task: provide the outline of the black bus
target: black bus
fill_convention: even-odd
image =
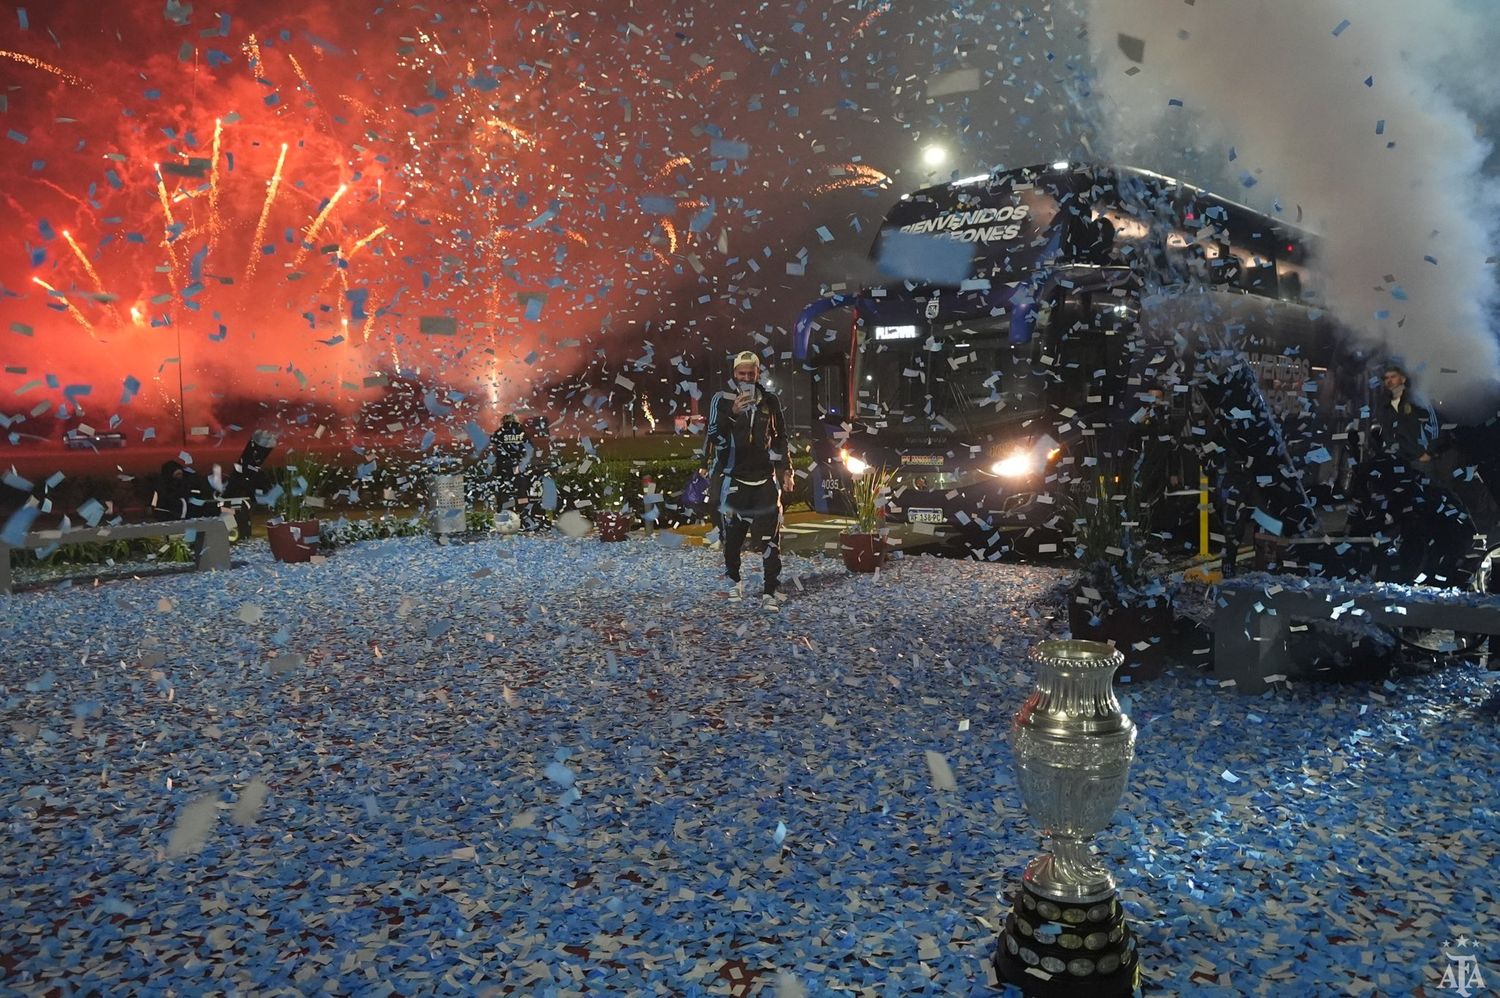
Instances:
[[[963,536],[979,521],[985,532],[1048,551],[1066,534],[1056,499],[1061,482],[1086,479],[1110,433],[1123,453],[1142,422],[1170,425],[1181,436],[1159,473],[1181,501],[1160,504],[1167,517],[1190,523],[1198,507],[1199,447],[1227,396],[1205,396],[1203,375],[1232,363],[1252,373],[1260,405],[1271,411],[1278,472],[1320,502],[1339,492],[1354,465],[1358,420],[1370,403],[1372,351],[1341,330],[1320,304],[1307,265],[1312,237],[1276,219],[1165,176],[1129,167],[1058,163],[990,173],[905,195],[886,216],[870,254],[890,282],[812,303],[797,320],[794,353],[812,373],[819,418],[814,425],[813,502],[821,512],[841,512],[852,476],[878,466],[897,473],[888,521],[927,524],[922,531]]]

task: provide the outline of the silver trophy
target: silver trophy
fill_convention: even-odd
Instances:
[[[1137,988],[1140,968],[1135,943],[1118,902],[1114,878],[1097,860],[1090,845],[1093,836],[1108,827],[1122,797],[1134,751],[1136,728],[1113,694],[1112,679],[1124,656],[1106,643],[1076,640],[1049,640],[1034,647],[1030,655],[1037,672],[1035,688],[1014,719],[1012,734],[1018,783],[1027,812],[1042,825],[1050,850],[1028,863],[995,958],[998,973],[1030,994],[1130,994]]]

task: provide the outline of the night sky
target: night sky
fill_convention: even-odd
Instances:
[[[990,4],[981,18],[945,4],[678,2],[579,4],[350,3],[104,4],[69,1],[9,9],[0,28],[4,196],[12,215],[0,238],[5,325],[0,404],[22,444],[84,421],[103,431],[112,415],[133,435],[160,424],[160,439],[177,434],[180,356],[187,425],[219,432],[304,403],[345,414],[382,392],[366,380],[398,375],[502,409],[529,402],[549,409],[628,404],[634,391],[686,407],[695,364],[751,345],[778,360],[797,309],[832,284],[864,278],[864,256],[883,209],[903,191],[981,165],[1049,159],[1072,140],[1065,97],[1070,68],[1049,11]],[[940,141],[953,157],[940,168],[923,167],[920,150]]]

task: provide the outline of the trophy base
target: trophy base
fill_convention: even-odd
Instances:
[[[1141,969],[1135,940],[1116,896],[1086,904],[1061,903],[1022,886],[998,944],[994,964],[999,979],[1017,986],[1027,995],[1048,998],[1055,996],[1086,996],[1097,998],[1133,995],[1139,987]]]

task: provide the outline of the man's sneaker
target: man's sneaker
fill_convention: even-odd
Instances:
[[[768,612],[777,612],[781,607],[781,602],[775,594],[767,593],[762,596],[762,609]]]
[[[729,601],[733,602],[737,602],[742,600],[744,596],[744,585],[742,581],[735,581],[729,588],[726,594]]]

